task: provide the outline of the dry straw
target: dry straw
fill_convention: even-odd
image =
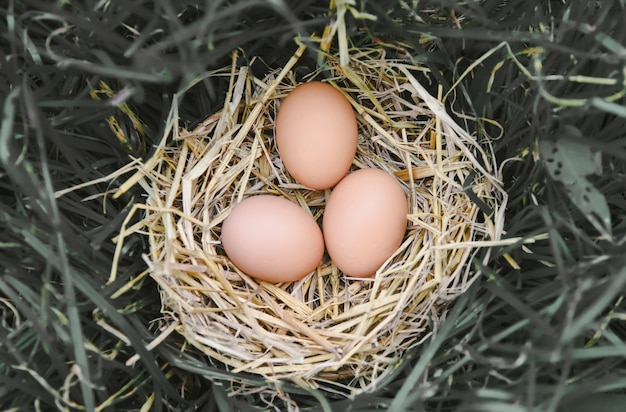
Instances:
[[[344,393],[349,397],[372,389],[393,370],[407,349],[420,343],[444,317],[447,304],[466,290],[476,275],[470,262],[480,246],[501,238],[506,197],[498,179],[498,169],[488,141],[479,143],[448,116],[440,98],[432,97],[420,84],[415,75],[429,75],[423,67],[385,58],[383,47],[350,50],[348,64],[341,64],[340,56],[323,52],[324,67],[303,80],[325,80],[342,92],[355,108],[359,125],[359,145],[352,169],[375,167],[395,175],[405,191],[409,204],[409,224],[403,244],[372,279],[348,279],[326,258],[316,271],[298,282],[272,285],[246,276],[229,262],[220,245],[220,226],[235,204],[248,196],[265,193],[283,196],[299,205],[320,221],[329,191],[311,191],[295,183],[282,166],[273,137],[274,120],[281,101],[299,82],[292,70],[306,47],[301,46],[286,67],[261,79],[253,76],[246,67],[232,67],[212,74],[231,78],[223,110],[210,116],[192,131],[177,128],[175,119],[169,119],[174,141],[166,146],[165,139],[156,152],[120,190],[118,195],[138,181],[146,191],[142,222],[123,229],[118,239],[118,250],[129,233],[140,230],[149,239],[150,251],[145,257],[151,275],[159,285],[166,322],[184,336],[189,343],[233,370],[262,375],[270,381],[290,380],[300,385]]]

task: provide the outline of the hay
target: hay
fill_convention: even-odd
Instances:
[[[231,77],[224,109],[208,117],[192,131],[181,129],[170,119],[174,142],[166,147],[165,138],[153,157],[128,181],[141,183],[146,192],[145,204],[136,206],[145,213],[141,222],[123,230],[118,239],[118,249],[129,232],[141,230],[149,240],[150,250],[144,258],[160,288],[164,316],[187,341],[210,357],[237,371],[262,375],[271,382],[289,380],[306,387],[338,392],[350,397],[375,388],[397,365],[405,351],[430,335],[445,315],[446,305],[466,290],[476,275],[470,262],[482,244],[500,240],[507,197],[499,184],[498,169],[488,141],[479,143],[449,117],[441,100],[428,94],[413,74],[426,72],[423,67],[387,59],[382,48],[350,50],[348,65],[341,65],[339,55],[324,53],[325,67],[304,80],[326,80],[343,92],[355,109],[359,125],[359,145],[352,169],[375,167],[396,175],[409,199],[409,225],[402,245],[372,279],[348,279],[326,258],[315,272],[296,282],[281,285],[260,282],[243,274],[228,261],[220,245],[220,226],[234,205],[247,196],[266,193],[282,196],[300,205],[319,221],[329,191],[311,191],[295,183],[282,167],[273,138],[273,125],[280,102],[298,83],[292,69],[305,48],[301,46],[286,67],[261,79],[253,77],[246,67],[233,66],[212,75]],[[467,191],[471,191],[480,202],[473,202]]]

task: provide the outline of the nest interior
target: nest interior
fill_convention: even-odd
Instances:
[[[341,64],[339,55],[324,54],[324,67],[303,80],[325,80],[340,90],[354,106],[359,126],[359,144],[351,170],[367,167],[380,168],[394,175],[406,193],[409,206],[409,222],[403,243],[372,279],[348,279],[326,257],[317,270],[301,280],[286,284],[269,284],[244,275],[228,261],[220,245],[220,225],[235,204],[248,196],[265,193],[282,196],[300,205],[319,222],[323,214],[325,200],[330,191],[313,191],[297,184],[282,167],[273,136],[273,125],[281,101],[299,82],[293,70],[304,49],[303,45],[283,69],[273,71],[263,78],[255,78],[246,66],[238,67],[234,57],[232,67],[211,74],[230,77],[230,87],[222,110],[208,117],[192,131],[174,127],[172,143],[159,145],[153,158],[139,167],[140,183],[146,191],[143,220],[135,228],[148,236],[150,249],[145,258],[160,289],[165,319],[194,346],[233,370],[259,374],[274,382],[286,378],[301,385],[354,395],[374,388],[399,362],[404,352],[433,332],[428,323],[435,324],[445,315],[446,305],[465,290],[477,275],[469,261],[482,245],[501,238],[506,196],[498,180],[498,168],[488,142],[479,143],[447,114],[440,97],[432,97],[416,78],[425,68],[390,59],[381,48],[351,50],[348,64]]]

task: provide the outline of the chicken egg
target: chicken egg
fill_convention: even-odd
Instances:
[[[337,184],[327,200],[322,223],[322,228],[327,252],[336,266],[346,275],[352,277],[371,277],[390,256],[395,252],[402,242],[406,230],[408,209],[407,199],[403,189],[393,176],[383,170],[370,168],[357,170],[349,174]]]
[[[342,93],[329,84],[317,81],[306,83],[297,87],[289,93],[280,106],[275,123],[275,135],[277,147],[284,166],[297,182],[309,188],[320,190],[332,187],[345,176],[351,165],[356,152],[358,135],[357,121],[351,105]]]
[[[298,280],[310,273],[320,264],[324,253],[324,242],[320,228],[312,216],[296,204],[280,196],[266,195],[255,195],[245,199],[235,206],[222,224],[221,235],[222,246],[228,257],[238,269],[253,277],[270,282],[290,282]]]

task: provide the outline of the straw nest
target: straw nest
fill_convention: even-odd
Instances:
[[[498,169],[488,141],[479,143],[448,115],[440,99],[429,94],[415,76],[429,76],[424,67],[387,59],[382,48],[351,50],[348,64],[341,65],[339,56],[325,53],[323,69],[297,80],[293,69],[304,49],[303,45],[285,68],[256,79],[246,67],[233,66],[210,75],[230,77],[230,87],[222,110],[210,116],[191,131],[176,127],[176,119],[171,120],[173,140],[158,147],[155,156],[139,168],[140,182],[146,191],[143,220],[132,228],[146,234],[151,248],[145,258],[152,276],[159,284],[165,318],[190,344],[233,370],[262,375],[271,383],[286,379],[303,386],[340,392],[349,396],[371,389],[394,369],[407,349],[429,336],[445,314],[446,305],[466,290],[476,275],[470,262],[480,247],[500,239],[506,196],[499,184]],[[295,183],[282,166],[273,137],[274,120],[282,99],[301,81],[326,80],[341,91],[353,105],[359,124],[359,143],[351,170],[367,167],[383,169],[396,176],[409,200],[409,223],[402,245],[372,279],[348,279],[326,258],[313,274],[290,284],[269,284],[244,275],[229,262],[220,245],[220,226],[235,204],[248,196],[265,193],[282,196],[298,204],[320,221],[329,191],[312,191]]]

